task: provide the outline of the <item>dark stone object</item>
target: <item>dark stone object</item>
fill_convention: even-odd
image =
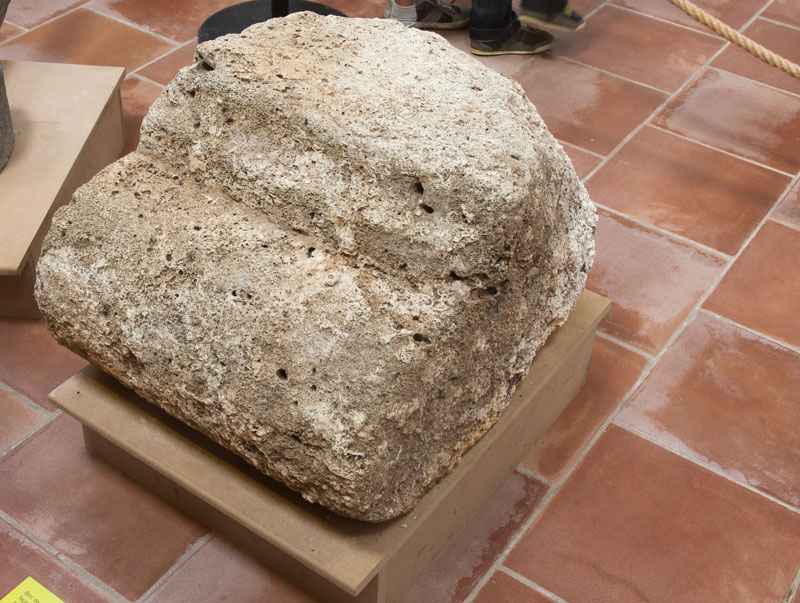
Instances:
[[[2,68],[0,64],[0,171],[2,171],[9,159],[13,149],[15,137],[11,121],[10,111],[6,94]],[[10,0],[0,0],[0,25],[2,25]]]
[[[15,137],[11,119],[8,101],[6,94],[2,65],[0,65],[0,172],[4,168],[8,161],[13,150]]]
[[[253,24],[263,22],[274,17],[282,17],[295,12],[309,11],[323,15],[333,15],[347,17],[344,13],[320,3],[307,0],[253,0],[229,6],[215,13],[205,20],[198,31],[198,42],[202,43],[229,34],[237,34]]]

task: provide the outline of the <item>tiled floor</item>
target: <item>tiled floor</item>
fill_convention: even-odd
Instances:
[[[560,37],[549,56],[484,58],[480,61],[519,81],[571,158],[599,209],[597,262],[590,275],[589,287],[611,298],[616,305],[602,325],[586,387],[537,447],[410,594],[407,603],[664,602],[800,603],[800,192],[800,83],[711,35],[665,0],[575,0],[572,5],[589,15],[584,31]],[[67,601],[213,602],[226,600],[313,603],[310,596],[177,509],[159,499],[83,448],[79,426],[48,403],[47,392],[84,365],[83,361],[55,344],[40,321],[0,321],[0,598],[30,574]],[[233,0],[12,0],[0,37],[0,57],[118,65],[129,70],[123,90],[127,151],[134,148],[141,117],[179,67],[191,62],[194,33],[205,16]],[[697,0],[713,14],[793,60],[800,61],[800,7],[795,0]],[[350,16],[380,16],[383,0],[329,0]],[[460,50],[468,47],[464,31],[445,35]]]

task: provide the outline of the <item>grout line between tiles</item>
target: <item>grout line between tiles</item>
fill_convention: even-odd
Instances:
[[[770,217],[770,221],[774,222],[791,229],[798,231],[800,231],[800,225],[791,223],[783,220],[782,218]]]
[[[554,481],[522,465],[518,465],[515,471],[516,471],[523,475],[541,482],[548,486],[548,488],[552,488],[556,485]]]
[[[569,147],[590,155],[596,158],[601,159],[605,156],[604,155],[577,145],[560,139],[556,140],[564,147]]]
[[[740,27],[738,31],[742,32],[751,26],[770,5],[772,4],[773,0],[766,0],[763,4],[761,8],[757,10],[753,16]]]
[[[522,575],[506,567],[502,567],[497,570],[520,582],[531,588],[533,590],[555,603],[568,603],[566,600],[539,585]]]
[[[713,317],[721,321],[767,341],[775,345],[796,353],[800,355],[800,347],[798,347],[765,334],[745,325],[705,308],[701,308],[700,312]]]
[[[796,31],[800,31],[800,26],[797,26],[783,22],[767,17],[760,16],[759,19],[770,23],[791,29]]]
[[[585,67],[586,67],[613,77],[620,80],[663,94],[668,95],[672,94],[670,91],[658,88],[648,84],[632,79],[597,66],[586,63],[568,56],[560,55],[555,55],[560,59]]]
[[[30,28],[25,27],[16,23],[15,23],[7,18],[5,18],[3,22],[16,28],[20,29],[24,31],[30,31]]]
[[[607,154],[605,158],[582,180],[586,182],[612,159],[620,149],[624,147],[627,143],[647,125],[671,102],[696,81],[716,57],[724,51],[728,45],[726,42],[717,52],[712,54],[703,65],[700,66],[693,74],[688,77],[680,87],[670,94],[636,127],[623,138],[611,152]]]
[[[510,78],[515,79],[515,76],[523,70],[540,59],[541,58],[535,55],[531,55],[526,59],[520,63],[518,68],[512,72],[505,74]],[[606,0],[584,15],[584,21],[586,22],[603,7],[611,4],[611,0]],[[550,56],[564,58],[566,58],[554,53],[550,53]],[[468,50],[466,54],[470,54]]]
[[[465,599],[462,603],[473,603],[478,594],[490,579],[494,573],[504,567],[504,563],[510,552],[533,524],[537,521],[545,509],[548,508],[551,501],[560,490],[560,485],[554,485],[547,493],[536,509],[535,508],[530,517],[522,524],[512,536],[505,548],[490,567],[476,584],[472,591]]]
[[[4,44],[5,44],[14,40],[24,35],[29,31],[31,30],[26,30],[22,29],[21,31],[13,35],[8,37],[1,42],[0,43],[0,48],[2,48]],[[3,22],[7,22],[9,21],[5,21]]]
[[[649,360],[651,360],[655,357],[653,355],[638,348],[631,344],[617,338],[598,329],[596,332],[596,336],[611,342]]]
[[[111,602],[120,603],[128,603],[128,599],[104,582],[99,578],[62,553],[59,553],[56,557],[65,565],[73,571],[78,574],[93,586],[109,597]]]
[[[132,72],[126,76],[126,78],[137,79],[141,80],[145,82],[150,83],[158,87],[163,90],[167,87],[163,84],[161,84],[137,72]]]
[[[9,385],[1,381],[0,382],[0,388],[6,391],[22,401],[29,407],[42,413],[46,416],[52,415],[56,411],[50,412],[23,394],[17,391]]]
[[[614,6],[623,11],[633,14],[646,17],[666,24],[678,27],[684,30],[705,36],[722,42],[726,42],[726,40],[700,24],[702,28],[693,27],[659,16],[643,12],[621,5],[615,4]],[[678,14],[683,14],[683,12],[679,7],[674,7]]]
[[[650,435],[626,424],[614,422],[616,426],[653,444],[722,478],[731,483],[741,487],[771,502],[776,504],[797,515],[800,515],[800,509],[767,493],[761,491],[745,482],[740,481],[724,473],[721,469],[706,461],[690,455],[654,438]]]
[[[197,551],[211,539],[214,533],[211,529],[206,534],[201,537],[192,544],[188,546],[184,552],[169,569],[156,580],[136,601],[138,603],[145,601],[150,596],[196,553]]]
[[[800,93],[799,93],[784,89],[762,81],[756,80],[738,73],[716,66],[711,65],[709,69],[720,72],[720,71],[740,79],[748,81],[777,92],[785,94],[796,98],[800,97]],[[778,69],[767,65],[765,62],[764,67],[771,67],[771,69]]]
[[[735,256],[731,258],[719,275],[695,304],[685,318],[662,347],[658,354],[649,360],[636,381],[622,397],[616,406],[565,471],[559,481],[550,489],[540,505],[524,523],[519,527],[495,562],[478,583],[471,594],[464,603],[471,603],[488,580],[490,575],[504,564],[511,551],[538,520],[569,479],[613,422],[621,410],[628,402],[634,393],[649,376],[655,367],[687,326],[696,316],[705,301],[713,292],[735,262],[759,231],[768,218],[765,216],[747,238]],[[780,202],[776,201],[770,211]],[[686,84],[694,79],[690,78]]]
[[[596,8],[583,15],[585,19],[589,18],[595,14],[601,9],[608,6],[616,6],[612,0],[605,0],[599,4]]]
[[[26,33],[33,31],[58,20],[64,17],[80,10],[86,8],[87,4],[85,3],[73,7],[60,13],[55,16],[48,19],[26,30],[25,34]],[[14,36],[15,38],[20,36]],[[6,42],[2,43],[5,44]]]
[[[673,136],[679,139],[696,144],[700,146],[720,153],[772,172],[792,178],[794,178],[794,174],[787,172],[752,159],[712,145],[685,135],[665,128],[655,124],[647,124],[648,127]],[[725,71],[713,67],[709,67],[710,70],[718,71]],[[733,75],[737,75],[726,71],[724,72]],[[755,80],[748,80],[759,84]]]
[[[651,224],[629,214],[595,202],[596,206],[612,214],[617,215],[648,229],[679,242],[696,248],[710,255],[727,262],[732,256],[730,255],[681,235],[672,232],[663,228]]]
[[[10,455],[28,440],[46,427],[60,416],[58,412],[46,415],[44,420],[19,440],[4,451],[0,452],[0,461],[1,461]]]
[[[790,584],[780,603],[791,603],[792,597],[800,591],[800,570],[799,568],[793,580]]]
[[[99,16],[104,17],[136,30],[142,33],[152,36],[173,46],[171,53],[186,42],[180,42],[153,31],[148,30],[135,23],[116,16],[108,14],[97,9],[92,6],[93,2],[84,6],[88,10]]]
[[[1,509],[0,510],[0,519],[4,520],[7,523],[41,548],[45,550],[55,557],[59,554],[58,550],[28,530],[28,528],[24,526]]]
[[[156,58],[146,63],[139,67],[131,73],[147,79],[163,87],[166,85],[154,81],[147,78],[139,73],[142,70],[165,58],[169,55],[182,49],[189,45],[194,43],[194,41],[190,41],[185,43],[174,49],[170,50]]]
[[[513,79],[521,71],[541,58],[531,54],[527,59],[520,63],[518,68],[514,71],[506,75]],[[602,8],[605,6],[611,5],[611,0],[606,0],[584,15],[584,21],[588,22],[588,20]],[[565,58],[557,54],[551,54],[551,56]]]
[[[471,594],[463,603],[471,603],[495,571],[501,568],[505,569],[504,563],[517,544],[538,520],[589,452],[604,433],[620,409],[625,406],[632,395],[649,374],[667,347],[666,345],[658,357],[652,357],[645,366],[637,380],[621,398],[617,405],[562,474],[560,479],[551,487],[540,504],[526,521],[518,528],[492,566],[476,585]]]

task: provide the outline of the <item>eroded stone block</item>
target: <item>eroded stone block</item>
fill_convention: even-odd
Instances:
[[[491,71],[431,33],[409,30],[392,21],[347,19],[300,12],[200,46],[193,66],[182,70],[153,106],[144,123],[139,149],[96,175],[54,219],[38,268],[37,299],[54,337],[147,398],[237,453],[264,472],[342,515],[379,522],[407,511],[499,417],[539,346],[566,317],[582,291],[593,257],[594,209],[566,156],[516,83]]]

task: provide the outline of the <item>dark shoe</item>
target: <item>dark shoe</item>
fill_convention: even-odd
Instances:
[[[408,27],[415,27],[419,29],[457,29],[466,27],[469,23],[469,10],[453,4],[453,0],[446,3],[441,0],[416,0],[414,7],[400,7],[392,0],[387,0],[383,18],[389,18],[398,20]]]
[[[477,40],[471,37],[470,44],[472,53],[476,55],[487,56],[509,54],[519,54],[526,55],[543,53],[551,48],[554,42],[553,36],[545,31],[528,27],[522,24],[515,18],[511,28],[511,33],[507,38],[499,40]]]
[[[582,29],[585,23],[583,17],[575,11],[568,5],[561,11],[549,13],[525,9],[524,3],[519,9],[519,19],[526,25],[536,27],[543,27],[563,31],[576,31]]]

